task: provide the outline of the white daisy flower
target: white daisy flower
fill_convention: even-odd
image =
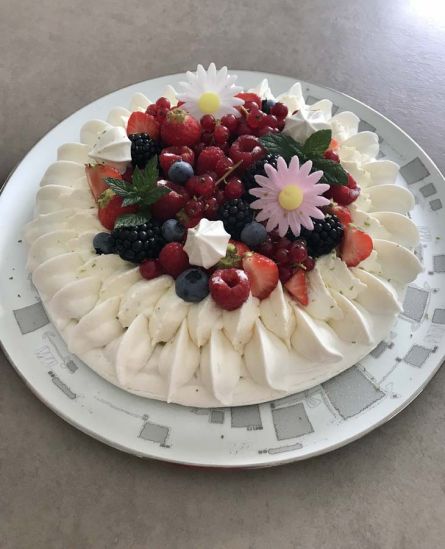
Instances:
[[[238,117],[241,115],[235,107],[241,106],[244,102],[243,100],[234,96],[242,91],[242,88],[234,84],[237,78],[237,75],[228,75],[227,67],[223,67],[218,72],[214,63],[211,63],[206,71],[202,65],[198,65],[196,73],[186,72],[188,82],[180,82],[183,91],[177,94],[178,100],[185,102],[181,108],[187,111],[193,116],[198,119],[207,114],[213,115],[216,119],[220,119],[223,115],[232,114]]]

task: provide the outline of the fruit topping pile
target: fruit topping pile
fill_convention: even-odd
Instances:
[[[293,115],[283,103],[262,99],[253,92],[244,92],[232,83],[235,79],[211,65],[207,72],[201,67],[184,85],[184,92],[173,105],[165,96],[149,105],[146,112],[133,112],[128,120],[127,133],[131,146],[131,161],[124,173],[107,164],[86,165],[86,175],[105,231],[96,235],[92,244],[98,254],[118,254],[122,259],[139,265],[141,275],[148,280],[164,274],[174,276],[177,295],[186,301],[199,302],[209,294],[220,307],[227,310],[237,309],[252,295],[260,299],[267,298],[280,281],[291,296],[303,306],[309,303],[307,276],[320,256],[335,252],[349,266],[356,266],[372,252],[372,239],[353,225],[349,206],[361,195],[357,183],[341,166],[336,143],[328,129],[315,132],[303,143],[298,143],[286,134],[286,121]],[[188,251],[192,245],[203,246],[201,253],[189,255],[203,260],[201,264],[191,264]],[[197,88],[195,79],[206,79],[207,86]]]

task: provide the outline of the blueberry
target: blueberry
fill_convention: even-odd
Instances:
[[[244,226],[241,232],[241,241],[245,243],[248,247],[255,247],[259,245],[265,241],[267,237],[267,232],[265,227],[261,224],[255,221],[252,221]]]
[[[168,171],[168,179],[173,182],[183,184],[187,182],[189,178],[193,176],[194,172],[192,166],[188,162],[182,161],[177,161],[171,165]]]
[[[186,302],[201,302],[209,293],[208,275],[200,269],[196,268],[192,268],[183,272],[177,277],[175,285],[176,294]]]
[[[97,254],[110,254],[114,252],[114,239],[110,233],[102,232],[97,234],[96,234],[93,240],[93,246]]]
[[[274,100],[268,99],[264,99],[262,102],[261,109],[264,113],[269,114],[270,114],[270,109],[274,106],[276,102]]]
[[[181,241],[183,239],[185,232],[185,228],[178,220],[174,219],[167,219],[163,224],[161,229],[162,235],[167,242]]]

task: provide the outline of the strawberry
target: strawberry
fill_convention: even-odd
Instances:
[[[324,196],[332,199],[336,202],[341,205],[346,206],[350,204],[356,200],[360,194],[361,190],[354,178],[348,173],[348,181],[347,185],[332,185],[329,190],[324,193]]]
[[[147,133],[152,139],[157,140],[159,137],[159,122],[152,115],[142,112],[137,111],[132,113],[128,121],[127,128],[127,135],[137,134],[138,133]]]
[[[117,218],[124,214],[134,213],[138,210],[138,206],[135,205],[122,207],[123,198],[113,193],[112,189],[106,189],[100,196],[98,200],[98,216],[99,220],[106,229],[113,230]]]
[[[181,109],[175,108],[167,113],[166,118],[161,127],[161,137],[163,142],[168,145],[172,145],[181,146],[181,145],[190,146],[195,144],[200,140],[201,134],[201,127],[198,121],[185,111]]]
[[[167,174],[172,164],[178,161],[182,160],[194,166],[195,155],[192,149],[186,146],[170,146],[172,147],[167,147],[162,150],[159,156],[159,162],[164,174]]]
[[[158,199],[155,203],[151,205],[151,210],[153,217],[161,221],[165,221],[168,219],[174,218],[177,213],[181,210],[189,199],[189,195],[185,188],[181,185],[173,183],[169,181],[160,181],[159,183],[171,189],[172,191]]]
[[[254,252],[250,252],[243,255],[242,265],[249,279],[252,295],[260,299],[266,299],[278,284],[279,277],[279,273],[277,265],[274,261],[260,254]]]
[[[96,201],[97,201],[101,194],[109,188],[104,179],[108,177],[118,179],[122,179],[122,176],[118,170],[110,166],[99,164],[95,165],[86,165],[85,168],[86,175],[90,189]]]
[[[235,96],[242,99],[246,102],[254,102],[259,106],[257,107],[261,108],[262,102],[261,98],[256,94],[252,92],[243,92],[238,94]]]
[[[371,236],[351,225],[347,225],[344,229],[344,236],[340,248],[340,257],[345,262],[348,267],[352,267],[356,266],[370,255],[373,249],[373,242]]]
[[[334,204],[329,208],[329,212],[335,215],[341,222],[344,226],[348,225],[352,220],[351,212],[350,211],[347,207]]]
[[[287,290],[300,304],[304,306],[308,305],[309,301],[307,283],[306,275],[304,270],[298,269],[286,283],[284,284]]]

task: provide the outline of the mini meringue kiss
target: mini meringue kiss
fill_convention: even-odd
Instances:
[[[230,235],[225,230],[222,221],[213,221],[203,218],[196,227],[188,230],[187,239],[185,243],[184,248],[189,257],[190,263],[193,265],[201,266],[205,268],[209,268],[216,264],[221,258],[225,257],[228,243],[230,239]]]

